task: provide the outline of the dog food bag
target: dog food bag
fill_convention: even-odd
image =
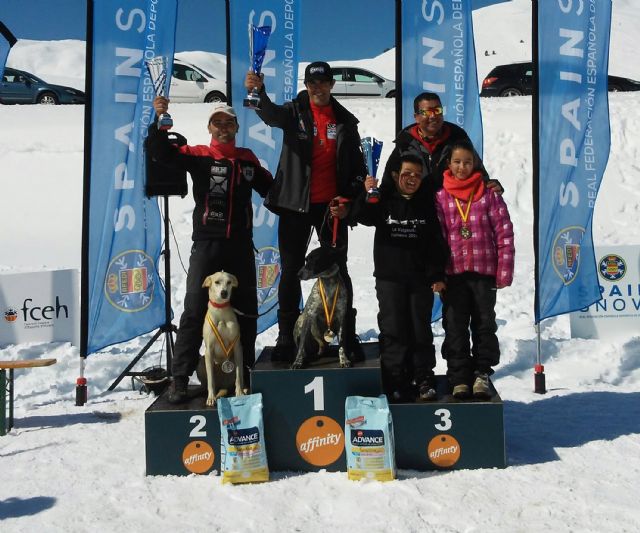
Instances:
[[[221,427],[221,440],[220,459],[222,478],[222,483],[244,483],[269,481],[269,474],[264,437],[264,433],[262,409],[262,394],[258,393],[249,395],[218,399],[217,406]]]
[[[386,396],[382,395],[378,397],[347,396],[345,403],[345,434],[348,478],[353,480],[370,479],[381,481],[395,480],[396,474],[393,427],[391,414]]]

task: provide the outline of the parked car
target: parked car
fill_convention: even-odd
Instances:
[[[170,90],[168,95],[172,103],[179,103],[226,102],[226,82],[215,77],[201,68],[179,59],[174,59]]]
[[[85,103],[85,93],[74,88],[48,83],[36,76],[28,72],[12,68],[5,67],[0,86],[0,104],[81,104]]]
[[[344,66],[337,66],[331,68],[332,73],[335,83],[331,92],[333,96],[340,97],[385,97],[390,98],[395,97],[395,82],[363,68]],[[305,89],[303,80],[301,78],[298,82],[298,91]]]
[[[481,97],[497,96],[506,97],[511,96],[528,95],[532,94],[533,86],[533,64],[530,62],[525,62],[497,66],[484,78],[480,95]],[[636,91],[640,90],[640,82],[626,78],[610,75],[608,77],[608,91]]]

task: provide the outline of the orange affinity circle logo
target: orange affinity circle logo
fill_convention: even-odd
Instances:
[[[310,464],[316,466],[326,466],[335,462],[341,455],[344,449],[344,433],[342,427],[334,420],[325,416],[315,416],[304,421],[300,426],[296,435],[296,447],[301,457]]]
[[[215,454],[211,446],[206,441],[191,441],[184,449],[182,455],[182,460],[183,464],[188,471],[192,473],[201,474],[208,472],[213,466],[215,458]]]
[[[427,448],[428,457],[432,463],[440,467],[451,467],[459,460],[461,451],[459,442],[452,435],[442,434],[431,439]]]

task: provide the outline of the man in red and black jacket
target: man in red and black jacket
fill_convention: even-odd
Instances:
[[[282,270],[278,293],[279,309],[278,313],[279,335],[272,359],[292,361],[294,353],[293,331],[296,320],[300,312],[301,288],[297,275],[304,262],[308,244],[314,227],[321,243],[330,243],[332,239],[332,228],[326,212],[341,219],[346,216],[349,204],[341,203],[340,199],[352,200],[363,193],[363,183],[367,173],[357,126],[359,120],[330,95],[334,82],[330,66],[325,62],[312,62],[305,68],[305,89],[295,99],[282,105],[275,104],[269,99],[261,77],[251,72],[246,75],[245,85],[248,90],[257,89],[260,95],[260,109],[256,112],[266,125],[283,129],[282,148],[274,183],[266,198],[264,205],[279,216],[278,238]],[[348,289],[348,309],[347,332],[343,332],[349,357],[358,359],[363,356],[355,334],[355,310],[352,305],[353,292],[345,259],[340,271]],[[347,248],[347,224],[342,219],[338,227],[337,246]]]
[[[249,384],[249,369],[255,361],[255,342],[257,331],[257,297],[255,263],[253,245],[253,215],[251,199],[253,189],[264,198],[273,181],[271,174],[262,167],[252,150],[235,146],[235,139],[239,126],[234,108],[220,102],[214,106],[207,126],[212,139],[209,145],[190,146],[186,145],[177,147],[169,142],[167,131],[159,130],[155,122],[150,126],[146,146],[151,157],[170,167],[188,171],[192,177],[195,206],[193,213],[193,244],[190,257],[184,306],[177,335],[172,363],[173,382],[168,398],[171,403],[180,403],[188,399],[187,388],[189,377],[197,367],[202,339],[202,324],[207,310],[208,292],[201,287],[206,276],[221,270],[231,273],[238,278],[238,287],[234,289],[231,304],[244,314],[238,316],[245,369],[244,384]],[[153,105],[158,116],[168,111],[168,99],[156,96]]]
[[[420,158],[423,162],[424,185],[431,193],[431,197],[442,187],[444,171],[448,168],[447,161],[450,154],[450,146],[462,140],[471,142],[465,130],[454,124],[444,120],[444,110],[438,94],[425,92],[418,95],[414,100],[414,118],[416,122],[406,127],[399,132],[395,140],[395,146],[387,161],[380,186],[382,190],[395,191],[395,185],[392,175],[392,170],[398,168],[401,156],[411,154]],[[502,186],[498,180],[490,179],[486,170],[482,166],[481,171],[487,186],[497,192],[502,194]]]

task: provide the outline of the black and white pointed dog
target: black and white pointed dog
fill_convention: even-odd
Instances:
[[[302,281],[316,279],[303,310],[294,327],[294,339],[297,349],[297,354],[291,368],[295,369],[304,368],[310,360],[322,355],[330,342],[337,336],[339,341],[339,362],[341,367],[351,367],[351,362],[348,357],[343,334],[346,330],[348,294],[346,286],[340,274],[340,263],[346,262],[346,253],[344,248],[335,248],[328,246],[322,246],[310,252],[305,259],[305,264],[297,275]]]

